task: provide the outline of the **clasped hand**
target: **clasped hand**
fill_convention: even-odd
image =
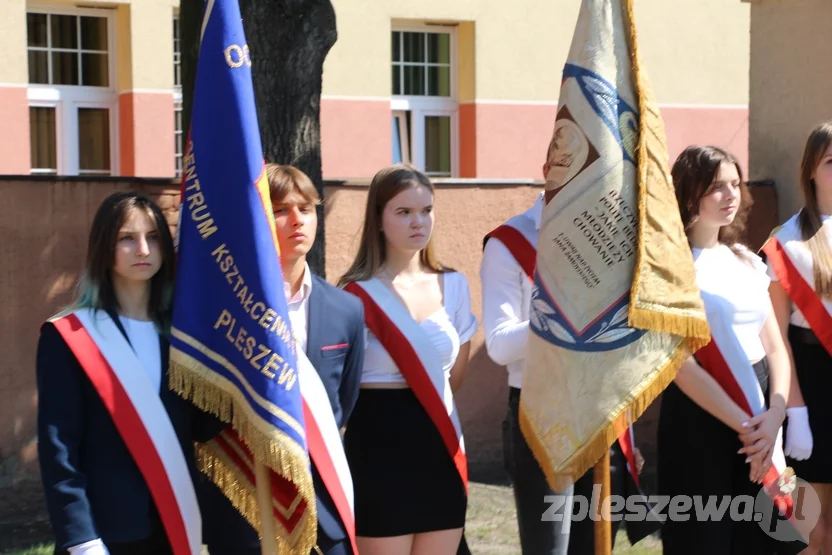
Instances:
[[[762,483],[772,463],[772,455],[778,432],[785,418],[785,413],[783,409],[778,407],[773,407],[748,420],[744,425],[744,430],[738,435],[743,445],[737,453],[746,455],[746,462],[750,463],[750,471],[749,478],[754,483]]]

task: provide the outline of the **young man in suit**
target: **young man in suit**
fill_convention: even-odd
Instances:
[[[357,401],[364,355],[364,314],[360,300],[346,292],[336,288],[311,272],[306,262],[306,257],[315,240],[317,227],[316,207],[321,200],[310,179],[296,167],[267,164],[266,168],[274,214],[290,320],[295,337],[316,370],[326,390],[336,424],[340,429],[344,426]],[[260,542],[255,531],[212,483],[206,483],[202,504],[204,537],[211,555],[260,555]],[[313,463],[312,470],[316,499],[318,522],[317,548],[312,552],[326,555],[353,555],[347,531],[332,498]]]

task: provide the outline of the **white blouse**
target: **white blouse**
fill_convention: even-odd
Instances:
[[[706,249],[693,248],[693,254],[698,286],[702,295],[708,320],[717,318],[726,319],[731,322],[733,330],[749,361],[755,362],[763,358],[766,354],[760,335],[763,326],[769,315],[771,306],[768,290],[770,281],[766,272],[766,267],[761,258],[741,246],[741,257],[724,245]]]
[[[476,330],[478,323],[471,311],[469,286],[464,274],[453,272],[441,274],[444,280],[443,295],[443,306],[422,322],[421,327],[425,332],[439,355],[445,374],[449,375],[459,353],[460,346],[468,342]],[[386,350],[374,335],[365,327],[366,348],[361,383],[406,383],[405,379]]]
[[[161,351],[159,335],[153,322],[137,320],[123,316],[118,316],[129,339],[130,344],[141,363],[150,380],[153,387],[156,391],[160,391],[162,379]]]
[[[795,326],[807,329],[811,327],[800,309],[793,303],[791,303],[792,311],[790,317],[790,323]],[[832,237],[832,215],[822,215],[822,220],[823,230],[827,235],[827,237]],[[767,266],[767,274],[772,281],[780,281],[769,262]],[[813,262],[807,247],[805,254],[808,254],[808,260],[807,269]],[[813,282],[812,286],[814,290]]]

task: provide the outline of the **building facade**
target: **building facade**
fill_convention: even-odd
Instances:
[[[323,172],[326,179],[365,178],[392,161],[410,161],[436,178],[515,179],[538,178],[555,117],[561,75],[580,3],[576,0],[525,0],[509,3],[497,0],[334,0],[339,38],[325,62],[321,114]],[[34,174],[174,177],[181,166],[182,139],[178,61],[178,0],[3,0],[0,4],[0,42],[7,59],[0,69],[0,174]],[[748,142],[749,5],[733,0],[638,0],[636,7],[641,50],[666,123],[671,158],[688,144],[705,142],[726,146],[747,162]]]

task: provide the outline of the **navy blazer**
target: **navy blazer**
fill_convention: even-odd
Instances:
[[[313,275],[308,307],[308,332],[306,353],[319,375],[327,392],[338,427],[344,427],[358,399],[364,355],[364,307],[358,298],[327,283],[323,278]],[[246,551],[259,553],[260,542],[255,531],[222,494],[206,477],[201,481],[200,502],[203,519],[204,539],[212,555],[221,555]],[[346,532],[334,504],[313,465],[312,472],[316,498],[319,533],[334,541],[346,539]]]
[[[38,393],[38,450],[40,471],[57,550],[61,550],[98,538],[106,544],[138,541],[149,537],[153,529],[161,524],[147,485],[96,390],[64,340],[53,324],[47,322],[42,329],[37,350],[36,372]],[[192,476],[196,478],[193,441],[208,441],[221,430],[220,423],[167,388],[168,342],[160,336],[163,372],[160,398],[170,418]]]

